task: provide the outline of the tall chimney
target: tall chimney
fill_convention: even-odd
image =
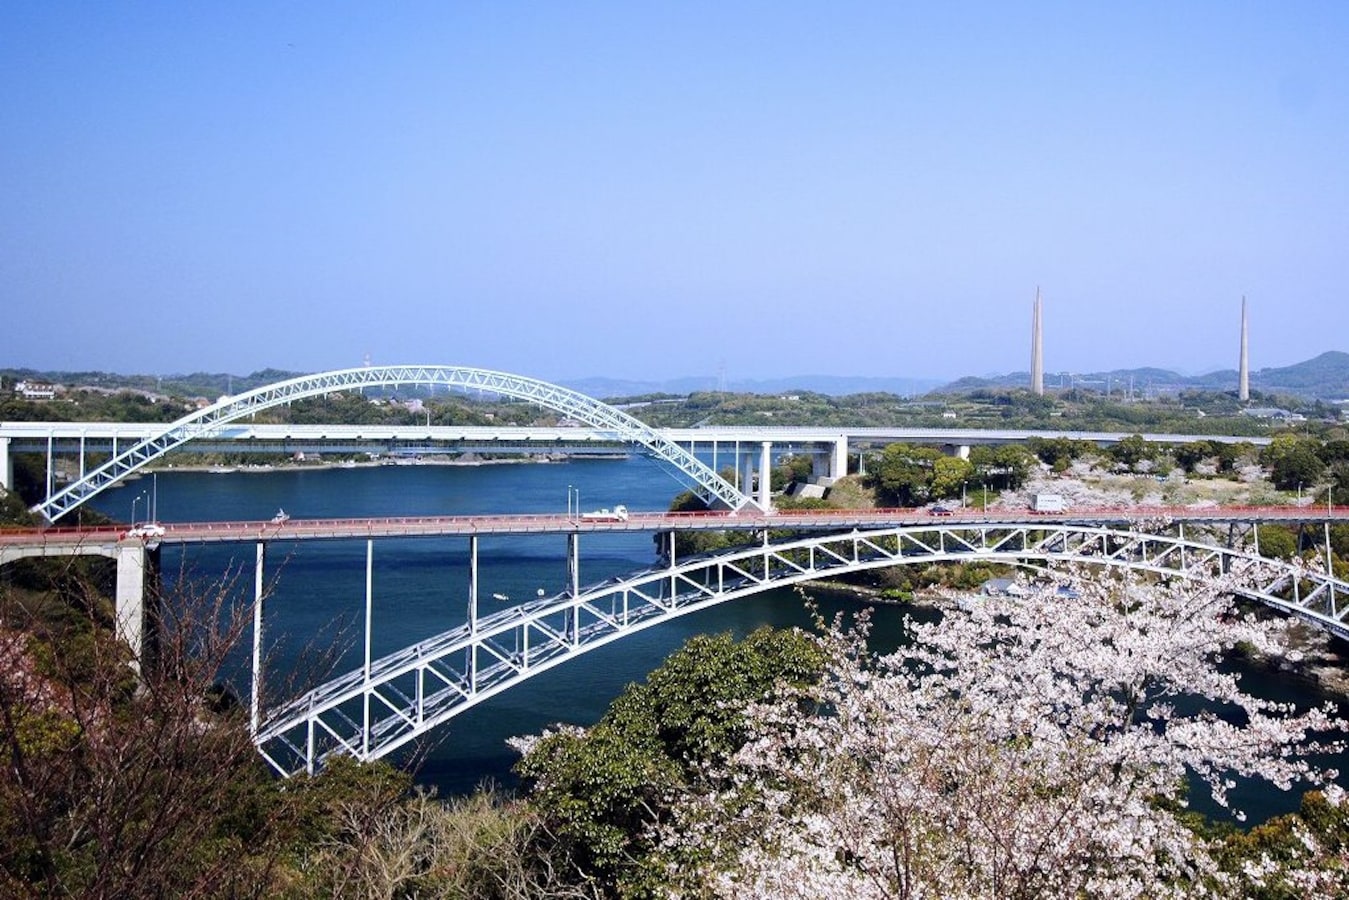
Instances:
[[[1042,333],[1042,302],[1039,286],[1037,292],[1034,304],[1033,315],[1030,384],[1032,394],[1042,397],[1044,393],[1043,378]]]
[[[1241,319],[1239,376],[1238,400],[1244,402],[1249,401],[1249,359],[1248,336],[1247,305],[1244,294],[1242,298]]]

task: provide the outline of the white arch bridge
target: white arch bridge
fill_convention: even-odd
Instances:
[[[710,507],[724,507],[734,511],[755,503],[691,453],[631,415],[578,392],[548,382],[509,373],[463,366],[425,365],[363,367],[319,373],[286,380],[231,397],[174,421],[48,497],[32,509],[53,522],[104,490],[191,440],[213,438],[223,425],[298,400],[366,387],[437,386],[462,390],[473,390],[533,402],[590,426],[612,432],[617,440],[636,445],[677,472]]]
[[[1241,586],[1234,592],[1307,621],[1342,638],[1349,638],[1349,584],[1296,563],[1282,563],[1224,543],[1216,524],[1203,527],[1158,521],[1135,530],[1104,524],[1008,520],[1000,522],[907,524],[809,535],[756,532],[748,545],[709,556],[675,561],[673,552],[657,567],[582,589],[576,582],[563,594],[478,617],[475,583],[470,583],[467,623],[377,660],[367,654],[364,665],[262,715],[258,706],[261,598],[256,607],[254,643],[254,736],[262,755],[282,775],[313,771],[331,754],[348,754],[367,761],[390,754],[487,699],[586,652],[675,617],[766,590],[868,569],[946,561],[1003,563],[1025,566],[1071,563],[1136,570],[1167,578],[1208,581],[1234,574]],[[1226,529],[1228,542],[1246,520],[1233,518]],[[370,604],[367,586],[367,635]]]

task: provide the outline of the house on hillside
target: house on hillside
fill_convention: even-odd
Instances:
[[[52,400],[56,395],[56,386],[39,382],[25,381],[15,383],[15,392],[25,400]]]

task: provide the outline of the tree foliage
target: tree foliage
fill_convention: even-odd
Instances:
[[[978,446],[971,449],[969,459],[974,469],[970,482],[977,482],[999,491],[1019,489],[1031,474],[1036,458],[1030,449],[1019,444],[1009,443],[995,446]]]
[[[888,506],[918,506],[931,499],[935,463],[944,456],[938,449],[896,442],[885,447],[878,462],[873,468],[869,476],[879,503]]]
[[[158,652],[139,660],[140,678],[134,677],[127,648],[111,638],[107,603],[91,594],[66,616],[55,615],[53,607],[29,608],[21,631],[7,615],[0,687],[0,742],[7,764],[0,788],[0,869],[6,894],[21,896],[160,897],[197,894],[260,896],[275,832],[277,808],[263,799],[268,783],[238,706],[223,702],[211,688],[246,619],[228,614],[221,592],[195,598],[163,624]],[[10,594],[11,609],[27,604]]]
[[[819,676],[823,660],[816,645],[799,631],[779,631],[763,628],[736,642],[727,634],[693,637],[640,684],[630,685],[595,726],[588,729],[565,727],[517,742],[524,754],[517,768],[531,788],[530,798],[577,867],[609,891],[620,889],[639,895],[650,887],[647,857],[651,850],[649,828],[666,819],[672,802],[681,792],[706,790],[713,782],[708,775],[742,745],[748,733],[743,711],[749,704],[771,700],[783,686],[801,687]]]
[[[1283,651],[1282,627],[1233,610],[1223,585],[1178,590],[1127,578],[1115,584],[1085,581],[1082,598],[1068,602],[1046,589],[1026,598],[984,598],[931,624],[908,623],[911,644],[877,659],[865,650],[865,627],[849,631],[836,623],[823,638],[830,674],[796,697],[751,707],[752,735],[733,759],[720,792],[687,796],[663,834],[669,876],[684,894],[736,897],[1076,897],[1241,896],[1249,878],[1219,864],[1223,848],[1192,831],[1176,811],[1187,775],[1193,775],[1226,807],[1233,774],[1266,779],[1281,788],[1323,781],[1304,756],[1318,749],[1315,737],[1344,726],[1327,707],[1303,711],[1251,696],[1218,663],[1239,643],[1270,653]],[[1239,714],[1220,717],[1190,701],[1198,697]],[[1343,836],[1329,835],[1324,846],[1332,864]],[[802,716],[806,705],[828,711],[826,715]]]
[[[1321,445],[1319,441],[1290,434],[1283,434],[1275,437],[1260,453],[1260,462],[1270,470],[1270,479],[1276,487],[1282,490],[1295,490],[1303,486],[1309,489],[1316,485],[1325,474],[1327,467],[1320,454]]]

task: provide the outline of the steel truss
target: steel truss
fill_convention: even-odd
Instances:
[[[282,775],[313,771],[331,753],[345,753],[366,760],[384,757],[481,702],[565,661],[660,622],[757,592],[865,569],[943,561],[1010,563],[1025,566],[1071,563],[1122,568],[1205,582],[1233,572],[1246,584],[1237,593],[1349,638],[1349,582],[1237,549],[1186,539],[1183,525],[1170,534],[1141,533],[1102,526],[1063,524],[962,524],[918,525],[773,540],[765,531],[755,545],[666,565],[578,591],[498,611],[404,649],[329,682],[272,712],[254,737],[264,757]]]
[[[443,386],[464,390],[477,390],[534,402],[600,430],[613,431],[616,440],[644,447],[649,454],[675,468],[709,506],[723,506],[735,511],[754,502],[697,458],[634,417],[580,393],[542,381],[506,373],[467,367],[437,366],[377,366],[325,372],[283,381],[225,399],[165,426],[163,431],[143,440],[32,508],[53,522],[143,466],[191,440],[216,437],[221,426],[263,410],[298,400],[356,388],[407,385]]]

